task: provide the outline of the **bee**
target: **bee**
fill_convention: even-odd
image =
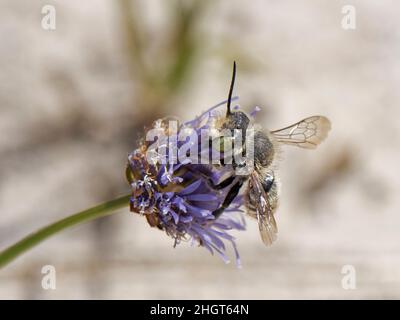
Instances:
[[[268,131],[258,127],[251,123],[250,119],[243,111],[233,111],[231,107],[232,95],[236,74],[236,64],[234,61],[232,78],[227,103],[227,110],[219,129],[240,130],[244,133],[251,128],[254,130],[254,165],[252,171],[246,175],[233,175],[223,181],[213,188],[220,189],[231,186],[219,208],[212,212],[216,218],[222,214],[224,210],[228,208],[234,199],[238,196],[240,191],[244,188],[245,204],[247,214],[253,218],[257,219],[261,238],[264,244],[269,246],[276,240],[278,229],[274,215],[278,206],[279,194],[279,180],[275,172],[275,159],[280,145],[290,145],[308,149],[314,149],[326,138],[331,126],[330,122],[326,117],[318,115],[306,118],[296,123],[278,130]],[[240,165],[233,163],[233,167]]]

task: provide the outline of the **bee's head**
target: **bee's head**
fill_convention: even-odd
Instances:
[[[226,120],[223,125],[224,130],[225,129],[231,129],[229,130],[239,129],[246,130],[250,122],[250,120],[244,112],[240,111],[235,111],[237,112],[232,112],[228,114],[227,113]]]

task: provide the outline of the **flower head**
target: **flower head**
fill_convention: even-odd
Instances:
[[[240,208],[242,204],[242,196],[239,195],[221,215],[214,216],[213,212],[221,206],[230,187],[229,185],[219,190],[213,187],[231,172],[229,166],[215,166],[211,164],[199,164],[195,160],[203,154],[210,155],[209,145],[201,147],[197,139],[202,135],[201,130],[211,128],[218,115],[217,108],[220,104],[210,109],[195,119],[177,126],[177,131],[172,134],[166,119],[158,120],[154,123],[151,129],[158,129],[168,138],[179,135],[186,130],[191,131],[191,136],[196,138],[192,144],[197,147],[196,156],[179,161],[170,161],[173,157],[180,158],[181,147],[188,142],[175,140],[179,151],[175,154],[170,152],[173,148],[168,139],[163,140],[158,136],[158,151],[151,150],[151,144],[147,141],[142,141],[140,147],[128,155],[127,177],[132,189],[132,194],[130,204],[131,211],[144,215],[151,226],[158,228],[174,239],[174,247],[183,240],[191,240],[192,244],[198,244],[209,250],[213,254],[215,250],[226,262],[230,262],[225,254],[227,242],[231,244],[235,252],[237,265],[241,265],[234,238],[228,231],[233,230],[245,230],[245,223]],[[160,150],[164,151],[161,157]]]

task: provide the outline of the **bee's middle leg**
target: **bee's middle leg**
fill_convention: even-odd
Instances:
[[[233,175],[228,177],[224,180],[217,184],[215,184],[213,180],[208,176],[202,173],[197,172],[197,174],[200,174],[206,181],[209,187],[213,189],[214,190],[221,190],[227,187],[233,183],[236,177]]]

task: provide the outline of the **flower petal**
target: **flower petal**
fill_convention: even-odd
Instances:
[[[198,180],[196,181],[185,188],[179,192],[178,191],[178,195],[182,196],[185,195],[193,193],[201,184],[203,182],[200,180]]]
[[[214,195],[210,194],[194,194],[186,197],[187,200],[196,201],[217,201],[218,199],[218,197]]]

